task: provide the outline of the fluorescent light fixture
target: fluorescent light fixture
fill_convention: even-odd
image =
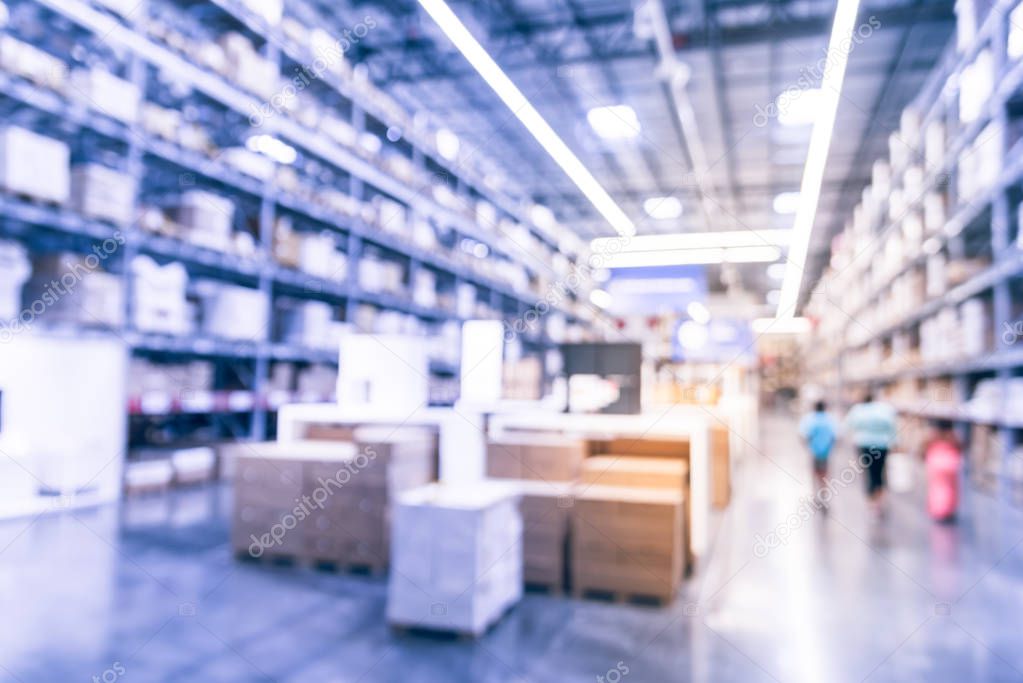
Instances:
[[[783,215],[797,213],[800,199],[800,192],[784,192],[775,196],[773,203],[773,209],[775,213]]]
[[[460,147],[460,141],[456,134],[449,130],[445,129],[441,129],[436,132],[435,140],[438,152],[441,157],[449,161],[453,161],[457,159]]]
[[[529,100],[509,78],[468,30],[443,0],[418,0],[421,4],[461,53],[593,205],[619,235],[630,236],[635,235],[635,225],[585,166],[543,118]]]
[[[648,235],[631,238],[623,247],[622,240],[615,238],[599,238],[591,241],[591,250],[595,253],[603,254],[626,253],[671,250],[770,246],[785,246],[789,244],[792,234],[792,230],[769,229],[762,230],[720,231]]]
[[[246,147],[251,151],[261,153],[279,163],[289,165],[295,162],[297,158],[297,152],[293,147],[274,137],[269,135],[262,134],[249,137],[246,141]]]
[[[807,126],[813,124],[827,105],[827,98],[823,88],[821,89],[792,89],[784,91],[776,100],[776,105],[779,123],[785,126]],[[828,60],[831,56],[829,51]],[[857,4],[859,0],[855,0]]]
[[[728,263],[757,263],[778,261],[781,257],[781,248],[762,245],[753,247],[685,249],[662,251],[630,252],[621,253],[610,256],[604,264],[608,268],[613,269],[687,265],[710,265]]]
[[[641,131],[641,127],[635,111],[629,105],[613,105],[591,108],[587,114],[587,119],[592,129],[602,138],[612,140],[632,139],[638,137]]]
[[[600,289],[596,289],[590,292],[589,298],[592,303],[600,308],[605,309],[609,308],[613,300],[611,295],[606,291]]]
[[[802,317],[785,317],[781,318],[760,318],[752,321],[752,329],[754,333],[763,335],[766,334],[804,334],[810,331],[812,326],[809,319]]]
[[[644,211],[652,218],[656,220],[671,220],[679,218],[683,213],[683,206],[681,201],[676,197],[669,196],[665,197],[651,197],[644,201]]]
[[[690,318],[695,322],[701,325],[705,325],[711,320],[711,314],[705,305],[699,301],[692,301],[687,307],[687,312]]]
[[[787,267],[785,263],[774,263],[767,267],[767,274],[769,278],[779,281],[784,279]]]
[[[837,115],[839,100],[843,85],[859,8],[860,0],[838,0],[824,71],[821,103],[817,110],[801,186],[801,201],[794,221],[793,240],[788,253],[788,267],[782,286],[782,292],[776,313],[777,317],[790,317],[795,314],[820,197],[824,173]]]

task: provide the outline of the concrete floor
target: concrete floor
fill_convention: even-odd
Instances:
[[[958,526],[932,525],[916,496],[893,498],[889,518],[878,523],[867,519],[860,481],[838,485],[831,515],[801,515],[800,497],[809,491],[808,462],[792,435],[792,421],[765,420],[761,451],[738,472],[734,505],[721,517],[713,551],[676,605],[664,610],[530,595],[478,643],[392,633],[382,619],[386,594],[383,580],[235,562],[227,549],[228,489],[215,487],[95,509],[0,524],[0,681],[163,681],[400,682],[437,681],[664,682],[1018,681],[1023,679],[1023,520],[1020,510],[975,493],[966,498]],[[780,524],[791,529],[784,543],[771,543]],[[834,462],[831,475],[840,479],[844,463]]]

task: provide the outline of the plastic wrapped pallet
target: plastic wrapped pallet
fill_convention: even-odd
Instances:
[[[11,73],[25,78],[39,85],[59,91],[63,90],[68,74],[68,68],[64,62],[32,45],[18,40],[8,35],[0,35],[0,68]]]
[[[496,482],[474,482],[466,485],[434,484],[400,494],[394,511],[391,550],[393,569],[388,586],[387,619],[390,624],[403,627],[419,627],[479,636],[522,597],[522,518],[518,506],[519,495],[515,486]]]
[[[105,220],[124,225],[132,222],[136,187],[135,181],[131,176],[98,164],[91,163],[73,167],[71,174],[71,189],[72,205],[84,215],[101,220]]]
[[[20,127],[8,126],[0,130],[0,186],[8,192],[60,204],[66,203],[70,194],[70,174],[69,170],[70,150],[63,142],[42,136]]]
[[[18,316],[21,310],[22,294],[23,287],[30,277],[32,270],[25,248],[16,242],[0,241],[0,321],[10,320]]]
[[[132,305],[132,318],[135,328],[141,331],[179,335],[186,335],[192,332],[192,322],[187,297],[188,274],[183,265],[177,262],[172,262],[162,266],[146,255],[139,255],[134,258],[131,265],[134,289],[134,295]]]
[[[234,224],[235,204],[229,199],[216,194],[200,190],[190,190],[182,193],[176,219],[186,231],[186,238],[193,243],[222,251],[228,251],[231,246],[231,238]]]
[[[91,268],[85,258],[76,254],[63,252],[37,257],[33,265],[34,274],[25,287],[24,300],[28,302],[40,301],[48,304],[40,318],[40,322],[78,324],[88,326],[103,326],[120,327],[124,321],[124,295],[122,279],[118,276]]]
[[[508,435],[498,440],[490,440],[487,445],[487,460],[486,469],[488,477],[553,481],[573,481],[578,478],[581,466],[587,454],[585,441],[572,437],[537,433]]]
[[[253,342],[266,340],[268,330],[269,307],[266,294],[258,290],[207,280],[199,283],[197,288],[203,300],[202,317],[202,329],[205,334],[215,337]]]
[[[673,600],[682,581],[684,557],[684,527],[683,494],[679,491],[592,485],[578,488],[572,511],[571,552],[570,560],[573,592],[580,598],[592,592],[608,593],[625,598],[655,599],[664,604]]]
[[[141,99],[139,87],[100,68],[76,69],[71,74],[72,96],[82,100],[83,104],[104,114],[128,124],[134,123],[138,118]]]

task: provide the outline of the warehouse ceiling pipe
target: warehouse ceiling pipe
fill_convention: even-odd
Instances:
[[[629,237],[636,233],[635,225],[586,167],[535,108],[528,99],[499,66],[443,0],[419,0],[420,4],[471,65],[567,175],[619,235]]]
[[[795,314],[802,285],[811,236],[817,213],[825,169],[836,120],[838,107],[860,4],[860,0],[839,0],[832,30],[826,59],[818,114],[815,120],[800,191],[800,200],[793,227],[793,241],[788,254],[788,262],[776,313],[777,318],[792,318]]]

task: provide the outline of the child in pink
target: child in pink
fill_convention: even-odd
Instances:
[[[929,514],[938,522],[954,522],[958,503],[959,473],[962,458],[959,441],[954,432],[952,424],[947,421],[938,421],[933,424],[933,432],[924,447],[924,455],[927,478],[927,505]]]

